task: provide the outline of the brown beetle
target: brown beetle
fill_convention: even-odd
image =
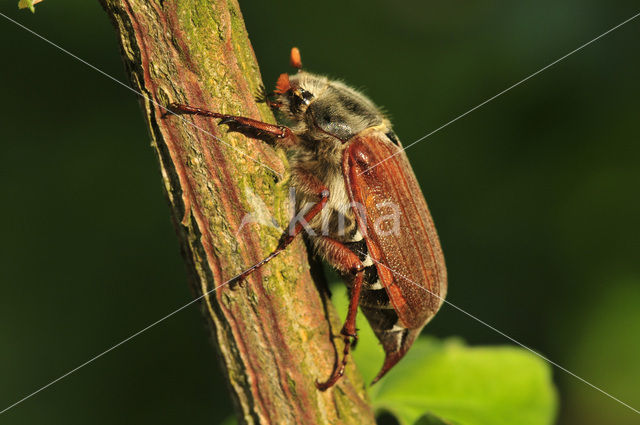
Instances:
[[[290,127],[269,124],[248,118],[212,112],[182,104],[171,104],[170,109],[177,113],[195,114],[221,119],[220,123],[230,125],[235,130],[270,137],[276,145],[294,151],[291,160],[291,185],[296,189],[298,214],[292,222],[273,253],[241,274],[238,282],[279,254],[302,230],[306,232],[316,252],[341,273],[349,288],[350,300],[347,318],[341,331],[345,344],[342,361],[337,361],[334,371],[325,383],[317,383],[318,389],[325,390],[335,384],[343,374],[350,348],[357,335],[355,323],[359,305],[387,354],[382,368],[372,383],[375,383],[403,357],[427,322],[436,314],[445,297],[447,285],[445,263],[435,227],[415,176],[389,121],[368,98],[339,81],[301,71],[300,52],[294,47],[291,53],[291,65],[300,70],[294,75],[281,74],[273,95],[261,98],[275,110],[280,111],[290,123]]]

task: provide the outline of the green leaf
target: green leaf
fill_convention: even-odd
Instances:
[[[452,422],[446,421],[433,415],[429,414],[426,414],[422,416],[415,422],[415,425],[456,425]]]
[[[461,425],[547,425],[553,423],[556,407],[555,391],[551,379],[551,370],[545,362],[530,352],[514,347],[469,347],[457,340],[436,341],[435,339],[421,338],[414,345],[407,355],[381,383],[373,396],[374,407],[391,411],[403,424],[414,424],[421,415],[428,412]]]
[[[28,8],[33,13],[35,13],[35,6],[33,5],[43,0],[20,0],[18,4],[19,9],[23,9]]]
[[[483,425],[551,425],[555,417],[557,402],[549,365],[536,355],[519,347],[507,346],[485,347],[469,347],[460,340],[452,338],[442,341],[432,338],[420,337],[405,357],[377,384],[368,388],[375,410],[391,412],[404,425],[428,424]],[[358,315],[358,324],[360,336],[358,345],[354,353],[354,358],[367,382],[375,376],[382,364],[383,356],[382,350],[363,316]],[[334,293],[333,299],[343,316],[347,305],[345,289],[335,285],[332,289]]]

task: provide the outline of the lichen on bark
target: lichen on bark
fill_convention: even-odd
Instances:
[[[284,229],[289,216],[286,155],[258,141],[220,129],[213,120],[196,117],[167,116],[163,107],[174,101],[195,105],[208,109],[274,122],[268,107],[255,103],[254,96],[262,82],[237,1],[186,0],[101,0],[117,31],[124,61],[134,88],[143,94],[142,104],[154,148],[159,160],[164,185],[192,285],[197,295],[205,294],[264,257],[276,246],[281,230],[252,224],[240,227],[244,215],[249,212],[272,215]],[[317,391],[314,381],[328,377],[334,365],[338,340],[331,336],[341,326],[324,290],[312,280],[304,244],[299,239],[284,253],[235,289],[224,286],[203,297],[202,307],[212,331],[219,356],[241,422],[272,424],[301,423],[375,423],[362,380],[352,364],[347,368],[346,377],[334,388],[326,392]]]

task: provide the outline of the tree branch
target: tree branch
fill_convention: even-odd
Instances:
[[[179,0],[100,0],[114,22],[133,87],[144,94],[143,107],[154,147],[159,159],[163,179],[173,218],[195,291],[199,295],[206,293],[264,257],[275,247],[282,230],[254,224],[241,227],[243,217],[250,211],[256,217],[274,217],[284,229],[290,216],[288,201],[286,156],[263,143],[221,130],[213,119],[167,116],[163,107],[174,101],[196,105],[213,110],[275,122],[266,105],[257,105],[253,99],[262,80],[237,1]],[[336,349],[330,331],[339,329],[338,320],[324,290],[320,292],[311,278],[304,244],[298,239],[288,250],[236,289],[224,286],[203,298],[203,311],[210,324],[241,422],[272,424],[297,423],[374,423],[361,378],[351,363],[343,380],[335,388],[323,393],[315,388],[314,382],[330,376],[336,357]]]

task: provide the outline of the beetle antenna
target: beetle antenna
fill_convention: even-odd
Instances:
[[[290,58],[290,64],[291,66],[300,70],[302,69],[301,55],[299,50],[296,46],[291,49]]]

